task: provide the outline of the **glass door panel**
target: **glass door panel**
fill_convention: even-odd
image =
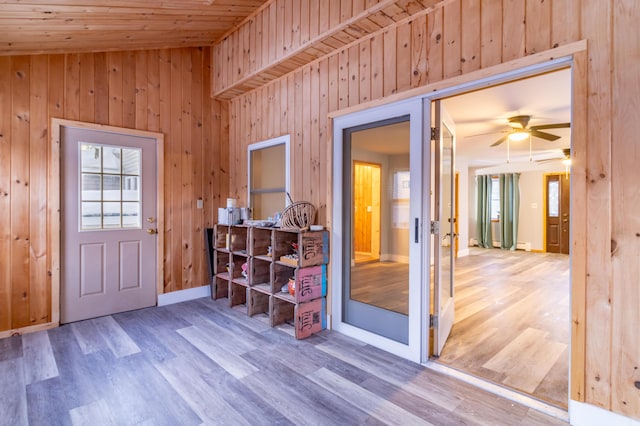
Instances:
[[[434,237],[435,283],[434,311],[437,316],[434,345],[434,355],[439,356],[450,333],[454,320],[454,280],[455,240],[457,236],[455,232],[455,199],[454,188],[455,170],[454,166],[455,134],[455,128],[452,121],[442,107],[439,100],[435,104],[437,126],[440,130],[439,135],[436,139],[435,156],[435,191],[435,213],[439,231]]]
[[[351,128],[345,130],[344,157],[344,181],[343,193],[344,201],[343,222],[348,230],[344,240],[344,318],[345,322],[402,343],[408,344],[409,284],[409,261],[411,224],[410,211],[410,136],[409,116],[405,116]]]

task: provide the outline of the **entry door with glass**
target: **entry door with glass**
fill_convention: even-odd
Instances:
[[[450,333],[454,322],[454,281],[455,241],[457,237],[455,230],[455,163],[455,127],[453,121],[444,109],[440,101],[435,101],[435,134],[434,165],[435,185],[434,198],[435,202],[434,211],[433,237],[434,269],[434,306],[433,310],[434,340],[433,352],[435,356],[439,356]]]
[[[62,253],[61,322],[66,323],[156,305],[157,243],[157,149],[155,139],[65,126],[62,130]]]
[[[334,194],[340,194],[334,209],[334,219],[343,241],[337,249],[335,236],[332,251],[334,264],[342,264],[340,275],[334,275],[334,281],[342,284],[337,302],[341,308],[334,328],[347,334],[355,329],[366,333],[379,347],[406,357],[419,360],[420,352],[421,278],[422,172],[421,102],[414,101],[399,108],[379,112],[369,111],[350,121],[336,120],[334,127],[340,146],[340,162],[341,170],[334,185]]]

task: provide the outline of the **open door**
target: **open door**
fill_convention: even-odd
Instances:
[[[432,321],[434,329],[434,356],[439,356],[451,331],[454,320],[454,268],[456,240],[457,236],[455,232],[455,169],[454,165],[455,153],[455,127],[453,122],[442,106],[440,101],[435,101],[435,132],[433,132],[435,141],[435,177],[433,239],[434,265],[434,311]]]

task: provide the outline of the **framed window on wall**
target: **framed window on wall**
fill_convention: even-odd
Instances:
[[[252,218],[259,220],[267,219],[274,216],[277,212],[282,212],[288,203],[287,194],[290,190],[289,186],[290,168],[290,135],[285,135],[276,138],[248,145],[248,204],[252,211]]]

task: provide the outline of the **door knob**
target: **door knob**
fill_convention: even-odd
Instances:
[[[153,229],[149,228],[151,229],[147,229],[147,233],[150,235],[153,235],[158,233],[157,229]]]
[[[148,219],[147,217],[147,222],[150,223],[154,223],[155,221],[155,219],[151,217],[149,217]]]

